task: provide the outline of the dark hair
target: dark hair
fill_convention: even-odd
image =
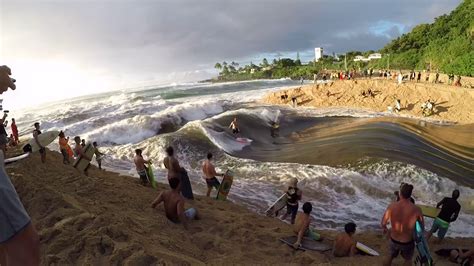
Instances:
[[[207,159],[211,159],[213,155],[211,155],[213,154],[209,152],[207,155]]]
[[[63,133],[62,129],[58,135],[60,137],[64,137],[64,131]]]
[[[312,210],[312,204],[310,202],[306,202],[304,203],[302,208],[304,213],[309,214]]]
[[[40,125],[40,123],[39,122],[35,122],[34,125],[35,127]]]
[[[93,146],[97,146],[97,142],[93,142]]]
[[[142,154],[142,150],[140,149],[136,149],[135,152],[137,155],[141,155]]]
[[[12,121],[15,121],[15,118],[12,118]]]
[[[413,186],[410,184],[405,183],[405,184],[402,185],[400,189],[400,196],[405,199],[409,199],[411,197],[413,189]]]
[[[454,189],[456,190],[453,190],[452,194],[452,198],[455,199],[459,198],[460,194],[460,193],[458,189]]]
[[[166,148],[166,154],[167,152],[168,156],[173,156],[174,152],[174,151],[173,147],[169,146]]]
[[[177,188],[178,188],[180,182],[179,178],[172,178],[168,180],[170,181],[169,182],[170,186],[173,190]]]
[[[356,229],[356,224],[352,222],[348,222],[350,223],[345,224],[344,228],[346,233],[351,234],[351,233],[355,233]]]
[[[82,139],[81,142],[85,142],[85,139]]]
[[[74,139],[75,142],[80,142],[81,139],[80,136],[75,136]]]

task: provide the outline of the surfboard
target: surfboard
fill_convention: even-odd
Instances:
[[[380,254],[378,252],[371,248],[365,245],[360,242],[357,242],[356,247],[358,250],[368,255],[375,256],[379,256]]]
[[[250,143],[254,140],[247,138],[242,138],[238,137],[237,139],[236,137],[236,141],[242,143]]]
[[[181,184],[181,193],[183,196],[184,197],[188,199],[194,199],[192,188],[189,177],[186,170],[182,169],[184,170],[181,173],[181,180],[180,178]]]
[[[285,192],[284,194],[279,197],[265,212],[266,215],[269,216],[276,216],[277,212],[284,208],[285,207],[287,202],[287,197]]]
[[[152,187],[156,189],[157,187],[157,185],[154,177],[153,170],[153,165],[150,163],[147,168],[147,177],[148,177],[150,184],[151,182]]]
[[[304,250],[308,250],[324,252],[325,251],[331,250],[332,247],[330,245],[310,239],[310,238],[305,237],[302,239],[301,246],[297,249]],[[287,236],[289,237],[285,237],[278,239],[282,242],[288,245],[293,248],[293,244],[297,241],[297,236]]]
[[[423,216],[429,217],[432,218],[436,218],[439,214],[441,210],[436,208],[436,207],[425,205],[421,205],[417,204],[416,206],[417,206],[421,209]]]
[[[227,170],[224,176],[216,196],[217,201],[218,200],[226,200],[229,192],[231,188],[233,181],[233,173],[231,170]]]
[[[73,165],[74,167],[75,168],[82,172],[86,169],[90,162],[90,160],[88,160],[79,156],[76,160]],[[95,149],[91,143],[88,143],[83,149],[84,154],[88,157],[92,159],[93,156],[95,152]]]
[[[59,133],[59,131],[46,131],[39,135],[38,136],[38,142],[44,147],[48,146],[51,143],[58,137]],[[36,152],[40,150],[40,148],[36,142],[34,138],[31,138],[26,144],[22,146],[23,151],[26,152]]]
[[[429,251],[429,247],[425,238],[425,231],[423,226],[420,221],[416,221],[414,235],[415,244],[418,254],[416,258],[415,259],[415,264],[418,265],[433,265],[433,260]]]
[[[24,154],[17,156],[11,157],[4,160],[5,165],[27,158],[30,154],[31,153],[24,153]]]

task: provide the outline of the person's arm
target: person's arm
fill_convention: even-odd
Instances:
[[[161,192],[157,198],[152,202],[151,207],[154,208],[162,202],[163,202],[163,192]]]
[[[390,205],[385,212],[381,222],[381,226],[383,230],[383,232],[385,235],[388,230],[387,225],[387,224],[389,220],[391,212]]]
[[[462,250],[460,250],[459,255],[459,257],[463,259],[468,257],[472,257],[474,254],[474,247],[469,250],[463,253]]]
[[[450,222],[454,222],[458,217],[460,211],[460,207],[458,207],[456,211],[454,213],[452,217]]]
[[[355,241],[354,240],[351,246],[350,251],[350,252],[349,256],[351,257],[356,255],[357,251],[357,246],[356,248],[357,242]]]
[[[436,208],[440,208],[440,205],[441,207],[444,203],[446,199],[447,198],[443,198],[440,202],[437,203]]]
[[[184,213],[185,212],[184,207],[184,202],[183,200],[179,200],[177,206],[177,213],[181,222],[186,230],[188,229],[188,222],[186,217]]]
[[[228,128],[231,128],[233,126],[234,122],[232,121],[229,126]]]

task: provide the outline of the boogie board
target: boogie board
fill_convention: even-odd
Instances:
[[[242,138],[238,137],[237,139],[236,137],[236,141],[242,143],[250,143],[254,140],[246,138]]]
[[[302,239],[301,246],[297,249],[304,250],[308,250],[324,252],[325,251],[331,250],[332,247],[330,245],[310,239],[310,238],[305,237]],[[279,240],[288,245],[293,248],[293,244],[297,241],[297,236],[287,236],[289,237],[280,238]]]
[[[73,165],[74,167],[75,168],[82,172],[86,169],[90,162],[90,161],[83,158],[81,157],[83,156],[79,156],[76,160]],[[83,149],[84,154],[88,157],[92,159],[93,156],[95,152],[95,148],[93,147],[91,143],[88,143]]]
[[[441,210],[442,209],[437,209],[436,207],[425,205],[421,205],[417,204],[416,206],[420,208],[422,212],[423,216],[429,217],[432,218],[436,218],[439,214]]]
[[[231,188],[233,181],[233,172],[229,170],[227,170],[219,187],[216,197],[217,200],[226,200],[229,192]]]
[[[152,186],[152,187],[156,189],[157,185],[154,177],[153,170],[153,165],[150,163],[147,168],[147,173],[146,173],[150,183]]]
[[[425,231],[423,225],[419,222],[421,221],[416,221],[414,233],[414,236],[415,244],[418,254],[415,259],[415,265],[433,265],[433,260],[429,251],[429,248],[426,240],[424,234],[425,236]]]
[[[180,178],[181,188],[181,193],[183,196],[184,197],[188,199],[194,199],[192,188],[187,172],[184,168],[181,172]]]
[[[376,251],[369,247],[359,242],[357,242],[356,247],[357,249],[365,254],[373,256],[379,256],[380,254]]]
[[[285,192],[284,194],[277,199],[265,212],[266,215],[269,216],[276,216],[278,211],[279,211],[284,208],[287,204],[287,197]]]
[[[51,143],[58,137],[59,133],[59,131],[46,131],[39,135],[38,136],[38,142],[44,147],[48,146]],[[36,142],[34,138],[31,138],[22,148],[24,152],[36,152],[40,150],[40,148]]]
[[[5,165],[27,158],[30,154],[31,153],[24,153],[24,154],[17,156],[8,158],[4,160]]]

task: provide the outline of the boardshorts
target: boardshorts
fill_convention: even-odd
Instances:
[[[140,171],[137,171],[138,174],[142,182],[146,184],[147,183],[149,182],[147,172],[148,169],[145,166],[145,169]]]
[[[415,248],[415,246],[414,241],[408,242],[409,243],[404,243],[394,240],[391,237],[389,246],[390,252],[392,258],[396,258],[401,252],[401,256],[406,260],[411,260],[414,254]]]
[[[13,185],[11,182],[9,177],[3,168],[0,171],[0,244],[5,242],[11,239],[28,226],[31,222],[30,218],[27,213],[19,198]],[[3,166],[4,161],[4,157],[3,152],[0,151],[0,162]]]
[[[220,183],[216,177],[213,177],[209,179],[206,179],[206,183],[208,188],[212,188],[213,187],[217,189],[219,189],[220,185]]]
[[[430,231],[433,235],[437,230],[438,232],[438,234],[437,235],[440,240],[444,238],[447,232],[449,227],[449,223],[437,217],[434,221],[431,229]]]

